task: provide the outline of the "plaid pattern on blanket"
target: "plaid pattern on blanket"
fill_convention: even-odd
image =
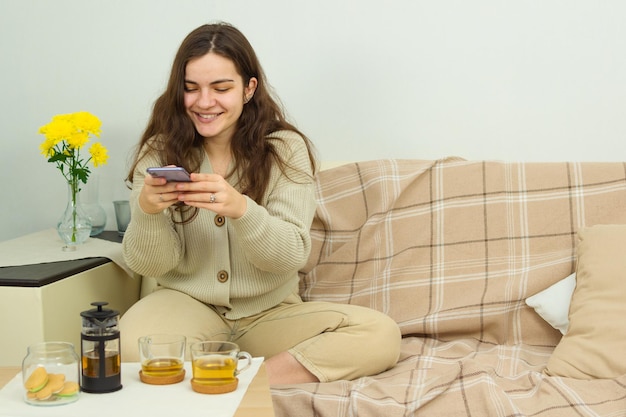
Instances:
[[[524,303],[525,299],[575,271],[576,234],[579,227],[597,224],[626,223],[626,165],[621,163],[510,163],[491,161],[468,161],[452,158],[437,161],[381,160],[349,164],[319,173],[317,187],[319,205],[311,230],[313,246],[309,262],[301,271],[301,294],[304,300],[321,300],[362,305],[385,312],[397,321],[404,335],[402,356],[397,367],[378,375],[352,381],[275,387],[272,391],[277,414],[281,416],[495,416],[589,416],[626,415],[626,377],[610,380],[582,381],[545,377],[541,372],[561,336]]]

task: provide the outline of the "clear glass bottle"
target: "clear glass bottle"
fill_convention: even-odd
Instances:
[[[65,404],[73,402],[79,398],[80,392],[79,377],[80,373],[79,358],[74,349],[73,344],[65,342],[42,342],[28,347],[27,354],[22,363],[22,373],[24,389],[24,400],[29,404],[40,406],[51,406]]]
[[[104,231],[107,221],[107,216],[104,208],[100,205],[99,188],[100,177],[94,173],[92,173],[88,180],[87,184],[82,184],[81,199],[83,209],[88,216],[92,224],[92,227],[90,235],[92,237],[99,235]]]

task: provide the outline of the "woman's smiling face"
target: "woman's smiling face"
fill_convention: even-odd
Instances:
[[[234,64],[231,60],[211,52],[203,56],[192,60],[187,63],[185,74],[184,103],[187,113],[193,122],[198,133],[205,138],[219,142],[225,143],[230,141],[234,134],[238,120],[242,112],[247,97],[252,97],[258,81],[253,77],[245,87],[242,76],[238,73]]]

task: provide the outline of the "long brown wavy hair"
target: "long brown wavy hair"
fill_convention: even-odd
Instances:
[[[252,77],[257,78],[257,86],[253,97],[244,107],[231,142],[231,149],[235,165],[229,176],[234,172],[239,173],[240,191],[259,203],[267,188],[272,164],[276,162],[284,173],[289,161],[282,160],[267,136],[279,130],[293,130],[303,137],[308,149],[312,172],[316,171],[313,146],[309,139],[288,121],[278,100],[273,97],[259,61],[250,43],[238,29],[227,23],[205,24],[192,31],[183,41],[175,57],[166,90],[155,102],[151,117],[138,145],[132,166],[127,177],[128,183],[133,183],[133,172],[146,146],[159,153],[162,165],[184,166],[189,172],[197,172],[204,157],[203,137],[199,135],[187,113],[184,104],[185,69],[189,61],[201,57],[210,52],[217,54],[232,61],[246,86]]]

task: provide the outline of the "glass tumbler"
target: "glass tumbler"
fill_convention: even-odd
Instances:
[[[65,404],[76,401],[79,397],[80,390],[79,385],[79,376],[80,372],[79,359],[71,343],[63,342],[42,342],[28,347],[26,355],[22,363],[22,373],[24,392],[24,399],[28,404],[40,406],[49,406]]]

